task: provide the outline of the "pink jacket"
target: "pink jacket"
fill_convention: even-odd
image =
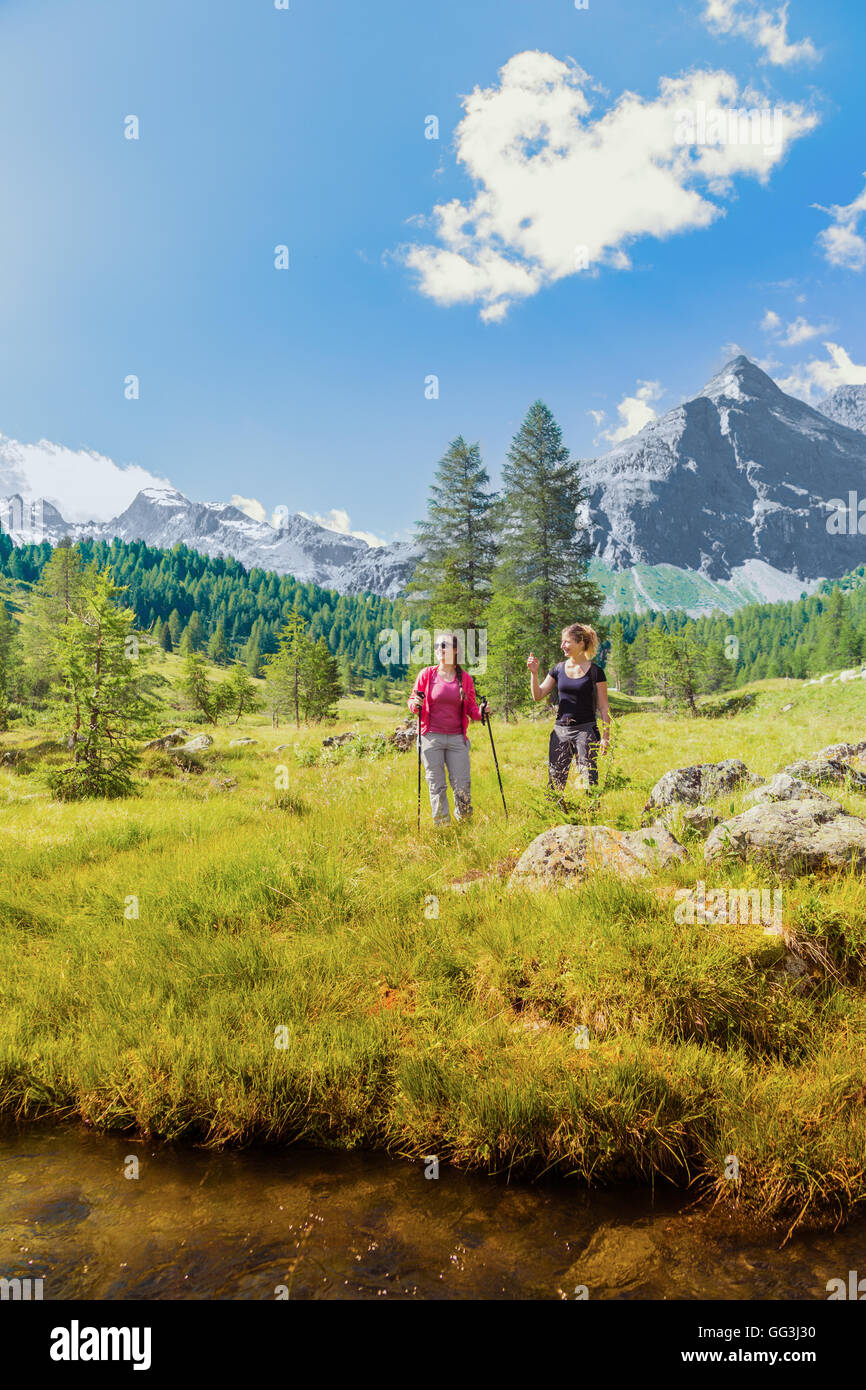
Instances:
[[[461,670],[463,695],[462,706],[463,737],[466,737],[469,719],[481,720],[482,716],[477,703],[473,680],[466,671]],[[413,693],[422,693],[426,697],[432,678],[438,667],[432,666],[423,669],[419,674],[413,688]],[[422,735],[429,732],[429,711],[428,700],[425,698],[420,714],[420,730]]]

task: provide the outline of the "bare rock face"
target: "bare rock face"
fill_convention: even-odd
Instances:
[[[821,783],[848,784],[854,789],[866,788],[866,774],[857,771],[844,761],[820,757],[795,761],[782,770],[792,777],[801,779],[807,782]]]
[[[602,826],[558,826],[541,833],[523,853],[511,875],[508,887],[565,887],[578,874],[582,875],[589,871],[608,871],[632,879],[643,877],[673,861],[685,858],[685,851],[664,826],[658,823],[645,829],[625,832]]]
[[[715,827],[705,845],[705,858],[708,863],[726,858],[764,861],[782,873],[844,868],[853,863],[856,869],[866,868],[866,820],[845,813],[842,807],[830,799],[811,796],[807,799],[773,802],[752,807]]]
[[[760,804],[794,800],[813,799],[824,801],[833,801],[830,797],[808,783],[785,772],[778,772],[767,783],[748,793],[744,801]]]
[[[746,781],[762,781],[750,773],[745,764],[739,759],[728,759],[718,763],[701,764],[669,771],[662,776],[653,788],[644,808],[645,814],[655,808],[675,805],[681,803],[700,805],[713,798],[736,788]]]

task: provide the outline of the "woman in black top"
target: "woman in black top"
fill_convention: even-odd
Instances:
[[[530,672],[532,697],[537,703],[557,688],[559,698],[557,718],[550,736],[549,753],[549,786],[557,791],[565,787],[572,758],[576,759],[579,767],[588,769],[589,785],[598,785],[597,754],[607,752],[610,733],[610,716],[606,679],[603,668],[592,660],[598,648],[598,638],[593,628],[584,624],[573,624],[563,629],[561,644],[564,660],[553,667],[541,684],[538,679],[539,661],[531,652],[526,664]],[[595,712],[601,717],[603,729],[600,739]]]

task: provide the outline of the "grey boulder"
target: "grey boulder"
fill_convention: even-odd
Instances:
[[[698,805],[739,787],[743,782],[764,780],[751,775],[744,763],[737,759],[729,759],[716,763],[701,764],[669,771],[662,776],[652,789],[643,811],[649,811],[656,807],[663,807],[682,803]]]
[[[509,879],[509,888],[563,886],[588,870],[607,871],[632,879],[646,876],[654,869],[685,858],[685,852],[663,824],[657,824],[644,829],[626,832],[602,826],[558,826],[541,833],[522,854]]]
[[[773,802],[754,806],[714,828],[705,845],[704,852],[707,863],[728,858],[765,861],[781,872],[808,871],[845,868],[852,864],[859,870],[866,866],[866,820],[848,814],[834,801],[813,796],[807,799]]]
[[[832,801],[830,797],[808,783],[785,772],[778,772],[768,782],[748,793],[744,799],[748,802],[759,804],[793,800],[814,799]]]
[[[849,784],[854,788],[866,788],[866,774],[857,771],[841,760],[819,757],[792,762],[782,770],[792,777],[808,782],[820,783]]]

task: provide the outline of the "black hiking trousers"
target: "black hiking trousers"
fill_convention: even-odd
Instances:
[[[600,740],[599,730],[595,721],[587,723],[564,723],[557,719],[550,734],[548,761],[549,765],[549,788],[560,791],[565,787],[572,760],[576,760],[579,768],[587,768],[589,785],[598,785],[597,757]]]

